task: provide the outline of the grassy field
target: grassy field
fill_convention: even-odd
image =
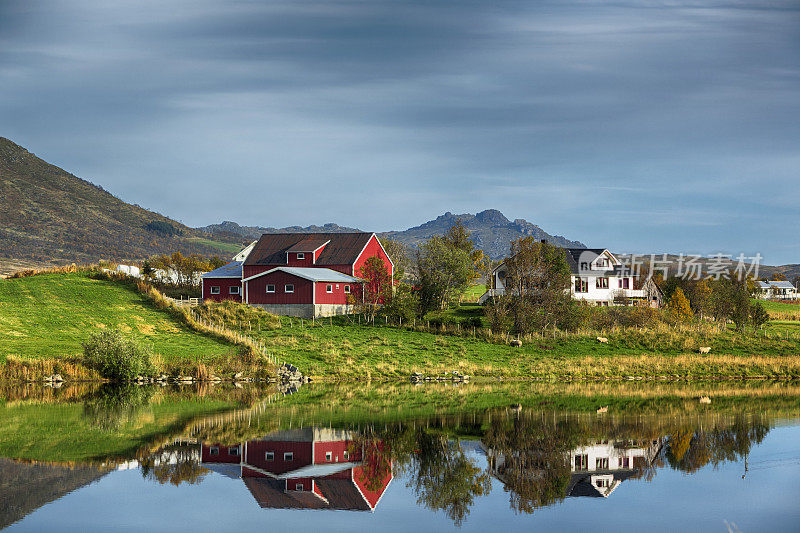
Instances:
[[[216,248],[221,251],[231,254],[236,254],[241,250],[242,246],[238,244],[232,243],[227,243],[205,239],[198,237],[190,237],[185,240],[192,242]]]
[[[36,358],[78,355],[82,350],[81,343],[87,340],[91,333],[108,328],[116,328],[151,349],[165,361],[183,358],[204,358],[236,353],[236,349],[229,344],[193,332],[166,313],[154,309],[140,294],[116,283],[91,279],[83,274],[70,274],[56,273],[16,279],[0,280],[0,362],[10,355],[25,358]]]
[[[792,378],[800,376],[800,335],[743,335],[732,332],[713,334],[708,332],[680,331],[665,325],[654,330],[617,330],[604,333],[610,341],[606,344],[600,343],[590,334],[549,334],[527,338],[520,348],[512,347],[495,336],[490,342],[469,330],[460,330],[460,336],[451,327],[450,334],[433,333],[377,324],[369,326],[355,322],[353,318],[322,319],[314,322],[283,317],[277,323],[264,328],[256,318],[261,311],[249,310],[237,319],[224,322],[228,327],[240,329],[264,343],[269,351],[282,360],[294,364],[311,376],[348,380],[407,378],[413,371],[435,376],[456,371],[472,376],[546,379],[626,379],[643,376],[676,379],[763,378]],[[700,346],[711,346],[711,353],[703,356],[697,353]],[[200,311],[219,316],[216,310],[212,307]]]

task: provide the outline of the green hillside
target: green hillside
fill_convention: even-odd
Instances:
[[[40,265],[96,262],[102,259],[120,261],[140,260],[154,254],[179,252],[215,255],[221,252],[217,243],[205,241],[206,233],[190,228],[157,213],[126,203],[103,189],[46,162],[10,140],[0,137],[0,274],[10,263]],[[238,248],[238,241],[228,249]]]
[[[82,350],[81,344],[92,333],[104,328],[116,328],[150,348],[166,360],[196,356],[211,357],[235,352],[235,348],[227,344],[195,333],[174,320],[167,314],[154,309],[138,294],[112,282],[94,280],[80,274],[49,274],[25,278],[0,280],[0,361],[11,355],[28,358],[78,355]]]

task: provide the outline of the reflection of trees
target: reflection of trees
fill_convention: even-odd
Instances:
[[[482,442],[490,449],[490,460],[502,457],[505,463],[496,471],[510,494],[510,506],[517,512],[531,513],[537,508],[543,507],[564,499],[571,475],[570,450],[576,446],[578,442],[576,425],[568,420],[549,421],[520,417],[510,419],[494,418],[491,422]]]
[[[688,472],[694,472],[710,463],[715,466],[726,461],[735,461],[746,457],[754,444],[760,444],[769,431],[769,425],[758,416],[749,420],[746,416],[738,415],[730,426],[715,426],[711,429],[698,428],[674,432],[668,437],[665,455],[666,460],[672,468]]]
[[[165,446],[157,452],[140,461],[141,472],[144,479],[154,480],[162,484],[169,483],[178,487],[181,483],[195,484],[200,483],[209,470],[201,466],[199,452],[196,446],[179,445]]]
[[[84,415],[93,424],[105,430],[112,430],[117,429],[140,414],[143,409],[148,406],[154,390],[150,387],[140,387],[132,385],[103,384],[93,396],[84,403]]]
[[[390,447],[379,437],[375,436],[374,432],[370,431],[366,433],[357,434],[348,445],[348,451],[353,458],[360,456],[362,464],[360,474],[366,488],[371,491],[378,491],[384,487],[384,482],[391,471],[391,464]]]
[[[488,494],[491,489],[490,476],[471,459],[466,454],[458,442],[452,440],[442,432],[427,428],[407,428],[394,431],[390,430],[383,437],[392,443],[393,457],[399,469],[405,470],[409,475],[408,487],[413,487],[418,498],[417,502],[433,510],[441,510],[459,526],[463,523],[476,497]]]

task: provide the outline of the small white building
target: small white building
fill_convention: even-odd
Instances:
[[[644,301],[655,308],[661,305],[660,291],[650,279],[642,289],[634,289],[634,275],[622,262],[606,249],[565,248],[566,259],[571,271],[570,292],[575,299],[583,300],[598,306],[609,306],[622,299]],[[506,294],[506,287],[509,283],[507,268],[504,261],[493,270],[489,290],[479,298],[478,303],[484,303],[492,297]]]
[[[796,300],[799,298],[797,288],[787,281],[757,281],[757,292],[755,296],[760,299],[787,300]]]

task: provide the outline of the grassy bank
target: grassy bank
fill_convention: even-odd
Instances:
[[[424,330],[428,324],[408,327],[360,324],[351,318],[326,319],[314,321],[284,318],[266,328],[262,323],[270,316],[238,305],[204,305],[199,312],[232,328],[239,329],[256,338],[281,359],[293,363],[312,376],[348,380],[407,378],[413,371],[435,376],[454,371],[473,376],[552,380],[569,379],[607,379],[624,380],[636,377],[659,379],[800,378],[800,335],[764,334],[758,335],[721,331],[705,326],[670,327],[663,324],[651,329],[614,329],[602,332],[609,343],[599,343],[596,338],[597,332],[548,332],[523,338],[523,347],[510,347],[506,336],[489,335],[486,329],[443,326],[436,333]],[[700,346],[711,346],[711,353],[704,355],[698,354]]]

